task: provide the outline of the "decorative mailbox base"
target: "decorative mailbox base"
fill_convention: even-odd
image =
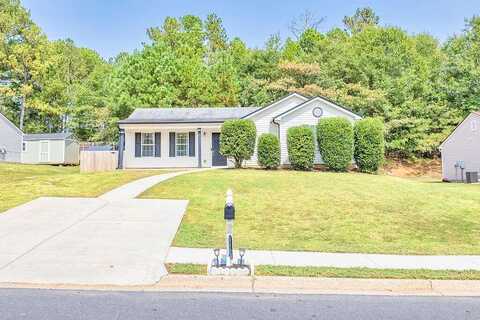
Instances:
[[[235,208],[233,202],[233,192],[229,189],[227,192],[226,203],[224,209],[224,217],[226,224],[226,243],[225,254],[221,254],[221,249],[217,248],[213,249],[214,257],[211,262],[207,267],[208,271],[208,275],[225,276],[253,276],[254,274],[253,265],[248,263],[245,258],[246,248],[238,248],[238,254],[239,258],[235,260],[234,255],[233,232],[233,225],[235,217]]]
[[[213,259],[211,264],[208,267],[208,275],[219,276],[254,276],[253,265],[246,263],[241,265],[237,264],[233,264],[230,268],[225,265],[216,265],[216,259]]]

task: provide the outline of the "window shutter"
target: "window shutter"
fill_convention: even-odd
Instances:
[[[137,132],[135,134],[135,157],[141,157],[141,133]]]
[[[195,132],[189,132],[189,155],[190,157],[194,157],[195,155]]]
[[[155,132],[155,157],[161,157],[161,133],[159,132]]]
[[[170,132],[169,135],[169,156],[171,157],[175,157],[175,132]]]

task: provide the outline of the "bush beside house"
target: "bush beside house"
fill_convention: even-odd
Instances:
[[[280,145],[279,140],[274,134],[265,133],[260,136],[258,140],[257,150],[258,160],[259,165],[267,169],[276,169],[280,164]]]
[[[384,125],[382,120],[377,118],[366,118],[357,122],[356,123],[354,129],[354,136],[355,146],[354,157],[359,170],[359,171],[367,173],[376,173],[384,160],[384,150],[385,146],[384,139]]]
[[[221,129],[220,146],[220,153],[227,157],[233,158],[235,163],[235,168],[241,168],[243,161],[250,159],[254,152],[256,136],[256,129],[255,124],[250,120],[239,119],[235,120],[229,120],[224,122]]]
[[[307,126],[289,127],[287,134],[287,145],[290,163],[293,169],[298,170],[312,170],[314,162],[315,150],[314,134],[311,127]]]
[[[354,155],[354,133],[352,124],[347,119],[340,117],[329,117],[320,120],[317,127],[317,135],[319,151],[325,164],[330,170],[339,171],[345,171],[351,163]]]

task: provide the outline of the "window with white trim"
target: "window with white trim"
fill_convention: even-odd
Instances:
[[[187,156],[188,154],[188,133],[177,133],[176,136],[176,156]]]
[[[155,147],[154,140],[154,133],[142,133],[141,140],[141,149],[142,157],[153,157],[154,155],[154,145]]]

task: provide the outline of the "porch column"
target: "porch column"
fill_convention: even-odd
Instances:
[[[197,128],[198,144],[198,168],[201,168],[202,166],[202,133],[201,128]]]
[[[118,154],[118,163],[117,168],[119,169],[123,169],[123,157],[124,153],[125,135],[125,130],[123,129],[119,129],[119,135]]]

